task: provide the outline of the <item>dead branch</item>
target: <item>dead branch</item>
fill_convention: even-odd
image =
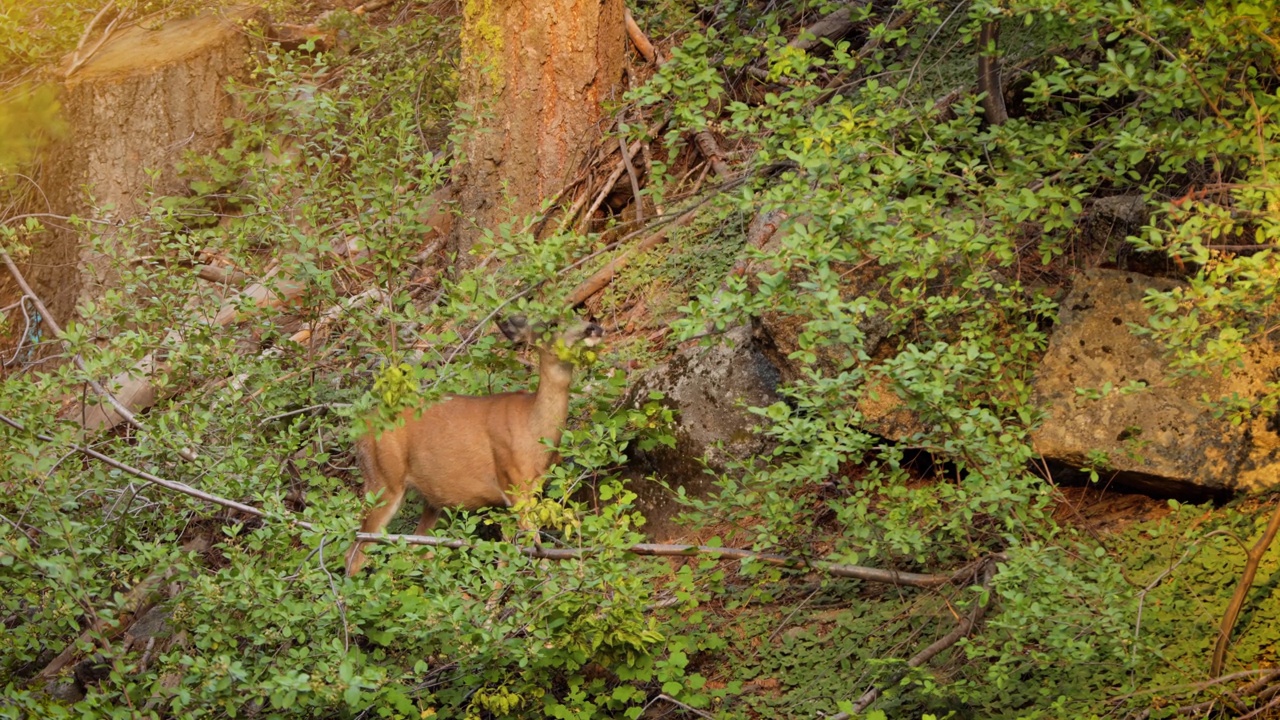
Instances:
[[[1185,692],[1198,693],[1222,684],[1247,677],[1259,676],[1254,680],[1233,690],[1223,690],[1227,698],[1246,698],[1253,697],[1260,700],[1275,694],[1276,688],[1273,683],[1280,679],[1280,670],[1272,668],[1261,668],[1217,677],[1213,679],[1186,685],[1159,688],[1132,693],[1114,698],[1113,702],[1117,703],[1143,695],[1162,694],[1173,692]],[[1212,699],[1173,708],[1171,714],[1181,716],[1201,716],[1224,702],[1225,698],[1217,697]],[[1255,709],[1246,716],[1244,708],[1237,703],[1234,710],[1240,718],[1251,717],[1271,709],[1275,702],[1274,700]],[[1150,709],[1128,715],[1135,720],[1147,720],[1152,714]]]
[[[760,250],[773,237],[780,225],[789,216],[783,211],[775,209],[757,214],[748,227],[746,242],[746,248]],[[751,259],[749,252],[743,252],[741,257],[736,261],[729,274],[717,289],[712,298],[713,308],[728,290],[729,280],[746,274],[750,266]],[[705,334],[714,331],[714,321],[708,321],[704,329]]]
[[[980,32],[978,54],[978,92],[984,94],[982,104],[986,121],[991,125],[1002,125],[1007,121],[1008,117],[1003,95],[998,54],[998,40],[1000,29],[1000,20],[993,20],[984,24]]]
[[[758,250],[762,249],[774,235],[782,222],[786,220],[788,216],[786,212],[776,209],[757,214],[748,227],[746,243],[746,247]],[[746,254],[737,260],[730,273],[731,277],[740,277],[745,275],[750,265],[750,258]]]
[[[634,256],[648,250],[664,241],[669,229],[689,223],[703,205],[718,194],[739,186],[755,177],[770,176],[796,167],[794,163],[787,161],[773,164],[744,173],[719,185],[706,197],[675,217],[669,224],[615,258],[576,288],[567,298],[568,308],[577,307],[605,287]],[[577,261],[561,272],[566,272],[576,268],[597,255],[610,251],[639,233],[637,232],[616,241],[600,251]]]
[[[202,264],[197,267],[197,277],[205,281],[221,285],[239,286],[248,281],[248,276],[241,272],[232,268],[224,267],[218,265]]]
[[[811,560],[736,548],[684,545],[641,543],[623,549],[628,553],[644,556],[686,557],[702,555],[732,559],[744,559],[787,568],[820,572],[837,577],[921,588],[935,588],[951,584],[968,584],[980,572],[1002,558],[999,554],[977,560],[947,575],[904,572],[819,560]],[[71,449],[150,483],[208,503],[228,508],[265,521],[278,521],[258,508],[196,489],[179,482],[167,480],[117,460],[88,447],[72,444]],[[388,544],[399,543],[466,550],[473,547],[463,540],[419,535],[390,535],[355,532],[353,537],[360,542]],[[520,548],[521,553],[534,558],[557,560],[581,559],[602,553],[601,548],[551,548],[536,546]],[[303,529],[319,531],[317,526],[292,516],[277,519]],[[0,413],[0,421],[21,432],[28,432],[22,423]],[[38,433],[31,434],[38,439],[49,443],[56,442],[52,437]]]
[[[836,10],[821,18],[809,26],[804,28],[788,42],[786,47],[807,52],[819,46],[825,41],[838,39],[850,33],[856,25],[851,19],[853,10],[867,6],[867,1],[852,2]],[[762,65],[766,63],[766,58],[761,58],[745,70],[748,75],[762,82],[791,86],[796,83],[789,78],[771,78],[767,70]]]
[[[352,10],[352,13],[359,16],[379,10],[395,2],[397,0],[372,0],[361,4]]]
[[[92,30],[104,15],[108,9],[116,7],[116,3],[107,3],[94,17],[86,27],[75,50],[72,54],[67,68],[62,74],[64,78],[68,77],[94,56],[111,36],[117,24],[122,20],[126,20],[129,14],[129,10],[121,10],[117,12],[92,48],[82,56],[81,52]]]
[[[583,217],[590,219],[612,191],[634,157],[638,153],[643,140],[638,140],[625,150],[623,156],[616,165],[601,187],[594,200]],[[581,208],[580,204],[576,203],[567,215],[562,226],[567,227],[572,223],[576,215],[574,208]],[[620,137],[619,142],[623,142]]]
[[[50,680],[76,657],[80,645],[97,641],[108,642],[126,630],[135,619],[147,611],[158,599],[160,592],[177,568],[177,564],[168,564],[155,570],[128,592],[113,620],[107,621],[98,618],[44,668],[37,674],[36,679],[42,681]],[[209,548],[209,538],[200,534],[184,543],[181,549],[183,553],[202,552]]]
[[[374,287],[359,294],[343,300],[335,304],[321,313],[314,324],[295,333],[290,338],[291,342],[302,344],[314,339],[318,342],[327,336],[327,331],[330,325],[340,317],[370,301],[384,302],[388,299],[381,289]],[[443,243],[443,238],[436,242]]]
[[[1214,650],[1211,664],[1210,675],[1217,676],[1221,674],[1231,633],[1254,580],[1262,557],[1280,530],[1280,504],[1278,504],[1262,536],[1247,553],[1247,558],[1244,570],[1220,626],[1218,638]]]
[[[672,229],[688,224],[696,215],[696,209],[685,212],[673,222],[654,233],[616,257],[581,284],[570,294],[566,302],[567,306],[572,308],[580,305],[607,286],[613,279],[619,270],[626,266],[634,257],[665,241],[667,235]]]
[[[713,136],[707,131],[702,131],[694,135],[695,144],[703,156],[710,163],[717,176],[722,179],[728,178],[730,174],[729,168],[723,159],[723,154]],[[629,36],[646,61],[660,65],[665,61],[656,50],[627,10],[624,15]]]
[[[626,146],[625,141],[620,135],[618,139],[620,148],[622,152],[622,159],[629,177],[633,195],[633,201],[635,208],[635,222],[642,223],[644,218],[643,203],[641,195],[639,182],[636,171],[632,163],[631,154]]]
[[[710,720],[715,720],[715,716],[709,713],[697,709],[670,696],[665,693],[660,693],[647,703],[642,710],[647,711],[648,708],[658,701],[664,701],[702,718]]]
[[[52,333],[66,345],[65,333],[39,297],[34,292],[7,252],[0,248],[0,256],[23,293],[36,308]],[[97,395],[112,405],[121,420],[127,422],[140,432],[146,430],[126,405],[122,403],[96,379],[88,378],[87,382]],[[197,456],[191,449],[185,448],[178,451],[179,456],[188,461],[194,461]],[[76,352],[72,357],[73,361],[79,369],[87,374],[88,370],[81,356]]]
[[[800,31],[786,46],[806,52],[819,46],[826,40],[833,40],[843,37],[853,30],[855,23],[851,20],[853,10],[868,5],[865,1],[851,3],[832,12]]]
[[[723,179],[729,176],[730,171],[723,159],[723,154],[716,141],[709,131],[703,131],[695,134],[695,143],[699,151],[711,166],[717,177]]]
[[[195,489],[183,483],[167,480],[112,458],[89,447],[72,444],[70,449],[153,484],[199,500],[231,509],[259,518],[267,518],[266,513],[254,507]],[[19,431],[27,432],[24,425],[0,413],[0,421]],[[34,437],[45,442],[54,443],[54,438],[40,433],[31,433]],[[309,529],[316,529],[311,524],[297,519],[293,524]]]
[[[629,8],[624,8],[624,21],[629,38],[646,62],[654,64],[661,64],[662,59],[655,47],[635,21]]]
[[[966,637],[981,620],[987,608],[980,595],[975,601],[971,612],[960,620],[952,631],[928,646],[908,660],[905,669],[894,673],[879,686],[873,687],[864,693],[853,706],[853,714],[861,713],[879,698],[883,688],[892,687],[898,684],[910,669],[920,667],[945,650],[956,644],[961,638]],[[988,558],[981,561],[982,595],[987,595],[990,591],[992,582],[996,573],[996,559]],[[829,720],[847,720],[853,716],[849,713],[842,712],[832,716]]]
[[[974,561],[949,574],[928,574],[904,572],[818,560],[811,560],[738,548],[674,544],[639,543],[622,549],[626,553],[643,556],[674,557],[708,556],[724,559],[748,560],[785,568],[818,572],[832,576],[893,585],[931,589],[949,585],[968,584],[988,565],[1003,557],[998,555]],[[359,542],[414,545],[469,550],[473,547],[464,540],[420,535],[391,535],[357,532],[354,537]],[[554,560],[569,560],[586,558],[601,554],[603,550],[599,548],[553,548],[534,545],[519,548],[521,553],[532,558]]]
[[[858,61],[851,70],[839,73],[828,81],[824,87],[824,91],[815,98],[807,103],[807,107],[815,107],[826,103],[838,93],[852,86],[861,80],[863,75],[863,61],[878,49],[882,41],[883,34],[899,29],[914,17],[914,11],[901,12],[886,24],[884,33],[878,36],[870,37],[859,49],[857,56]]]

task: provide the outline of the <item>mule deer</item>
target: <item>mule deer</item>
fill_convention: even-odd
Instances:
[[[459,507],[471,510],[488,506],[509,507],[532,496],[543,473],[556,459],[555,446],[559,443],[568,412],[568,399],[577,347],[592,347],[599,343],[605,331],[595,323],[581,322],[559,335],[545,336],[518,315],[498,324],[503,333],[517,345],[533,344],[539,352],[539,382],[536,392],[514,392],[483,396],[451,396],[431,407],[405,410],[402,425],[379,433],[373,430],[355,444],[366,495],[381,493],[378,506],[371,509],[361,524],[361,532],[380,533],[399,509],[408,486],[420,492],[426,503],[414,534],[424,534],[433,527],[444,507]],[[348,551],[346,566],[348,576],[359,572],[366,559],[359,540]]]

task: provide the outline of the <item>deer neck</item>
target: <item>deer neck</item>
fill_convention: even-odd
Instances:
[[[568,400],[573,371],[573,365],[560,360],[554,353],[544,349],[539,349],[540,360],[538,389],[535,394],[532,412],[530,418],[531,429],[536,437],[558,444],[562,430],[568,415]]]

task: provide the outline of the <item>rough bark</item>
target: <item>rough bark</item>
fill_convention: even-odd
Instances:
[[[226,91],[227,78],[247,76],[250,44],[239,23],[253,16],[247,11],[229,17],[205,16],[173,22],[158,30],[136,26],[116,33],[65,79],[61,99],[69,132],[49,149],[40,174],[42,212],[113,220],[131,216],[149,188],[169,193],[181,189],[174,165],[186,150],[209,151],[223,144],[223,119],[233,111],[233,100]],[[59,224],[36,239],[25,271],[36,293],[45,300],[53,317],[65,325],[79,299],[93,297],[109,279],[104,257],[87,249],[83,233]],[[160,171],[154,184],[147,171]]]
[[[494,0],[470,0],[464,5],[462,101],[475,111],[478,123],[464,143],[464,158],[456,172],[459,218],[447,246],[466,265],[468,253],[485,230],[534,211],[542,198],[553,195],[579,161],[581,152],[601,133],[602,104],[614,97],[621,80],[626,39],[622,0],[552,0],[542,3],[505,3]]]

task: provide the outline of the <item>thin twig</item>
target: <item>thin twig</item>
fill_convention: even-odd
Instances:
[[[659,701],[665,701],[694,714],[700,717],[714,720],[715,716],[711,714],[692,707],[684,703],[665,693],[660,693],[647,703],[642,710],[647,710],[650,706]]]
[[[115,468],[156,485],[213,504],[242,512],[255,517],[266,519],[268,514],[257,508],[201,491],[179,482],[167,480],[117,460],[86,446],[72,444],[71,449]],[[27,432],[24,425],[0,413],[0,421],[20,431]],[[56,442],[55,438],[39,433],[32,433],[35,438],[50,443]],[[312,524],[300,520],[290,521],[307,529],[316,529]]]
[[[324,546],[328,535],[322,535],[320,539],[318,550],[319,558],[319,566],[326,576],[337,607],[342,621],[343,632],[344,652],[349,652],[350,647],[349,628],[344,604],[336,586],[332,573],[329,572],[325,564],[324,555]]]
[[[64,77],[68,77],[92,58],[107,41],[118,23],[129,16],[129,10],[122,10],[112,19],[92,48],[81,57],[78,47],[68,68],[64,73]],[[88,27],[85,33],[87,39]]]
[[[1221,623],[1211,662],[1210,676],[1221,675],[1232,630],[1246,599],[1263,556],[1280,529],[1280,505],[1278,503],[1263,534],[1254,546],[1248,550],[1245,568]]]
[[[42,320],[57,337],[70,349],[70,343],[66,340],[64,332],[42,301],[35,293],[6,250],[0,249],[0,256],[22,291],[30,300],[40,314]],[[99,396],[107,401],[123,419],[141,433],[146,429],[136,418],[133,413],[99,382],[88,375],[89,371],[80,353],[75,353],[72,358],[77,367],[86,374],[87,382]],[[182,448],[177,451],[179,456],[190,462],[197,460],[197,456],[190,448]]]
[[[26,530],[18,523],[0,513],[0,520],[4,520],[16,530],[26,536],[33,545],[37,542],[35,537]]]
[[[897,685],[911,668],[920,667],[945,650],[956,644],[960,639],[968,635],[976,624],[981,621],[987,606],[983,603],[981,595],[975,601],[971,612],[960,620],[952,631],[928,646],[908,660],[905,669],[895,672],[879,686],[875,686],[866,691],[853,706],[853,713],[861,713],[879,698],[883,688]],[[996,572],[995,559],[989,558],[982,562],[982,595],[988,594]],[[849,713],[842,712],[830,717],[830,720],[847,720],[853,716]]]
[[[725,559],[749,560],[775,566],[819,572],[834,576],[895,585],[928,588],[969,582],[980,569],[1003,557],[997,554],[968,564],[948,575],[905,572],[819,560],[811,560],[738,548],[667,544],[641,543],[622,549],[628,553],[644,556],[710,556]],[[182,483],[165,479],[117,460],[90,448],[73,444],[73,450],[153,484],[199,500],[238,511],[265,521],[283,521],[307,530],[319,531],[318,526],[292,516],[275,518],[258,508],[196,489]],[[459,539],[414,535],[390,535],[356,532],[353,538],[360,542],[388,544],[398,543],[458,549],[471,549],[471,545]],[[534,558],[558,560],[579,559],[599,554],[604,551],[599,548],[551,548],[535,546],[519,548],[521,553]],[[22,423],[0,414],[0,421],[22,432],[29,432]],[[37,439],[51,443],[56,442],[55,438],[39,433],[31,433]]]
[[[619,136],[618,140],[622,156],[622,160],[625,166],[630,182],[633,194],[633,201],[635,208],[635,221],[640,224],[644,219],[643,201],[640,192],[639,180],[631,159],[631,155],[622,136]]]
[[[972,562],[947,575],[904,572],[818,560],[811,560],[738,548],[675,544],[640,543],[621,549],[627,553],[644,556],[675,557],[709,556],[724,559],[748,560],[780,567],[818,572],[833,576],[872,582],[929,589],[970,582],[982,567],[1004,556],[995,555]],[[357,532],[354,538],[359,542],[414,545],[469,550],[474,546],[460,539],[418,535],[384,534]],[[604,550],[600,548],[553,548],[534,545],[519,547],[521,554],[538,559],[563,560],[579,559],[600,554]]]

